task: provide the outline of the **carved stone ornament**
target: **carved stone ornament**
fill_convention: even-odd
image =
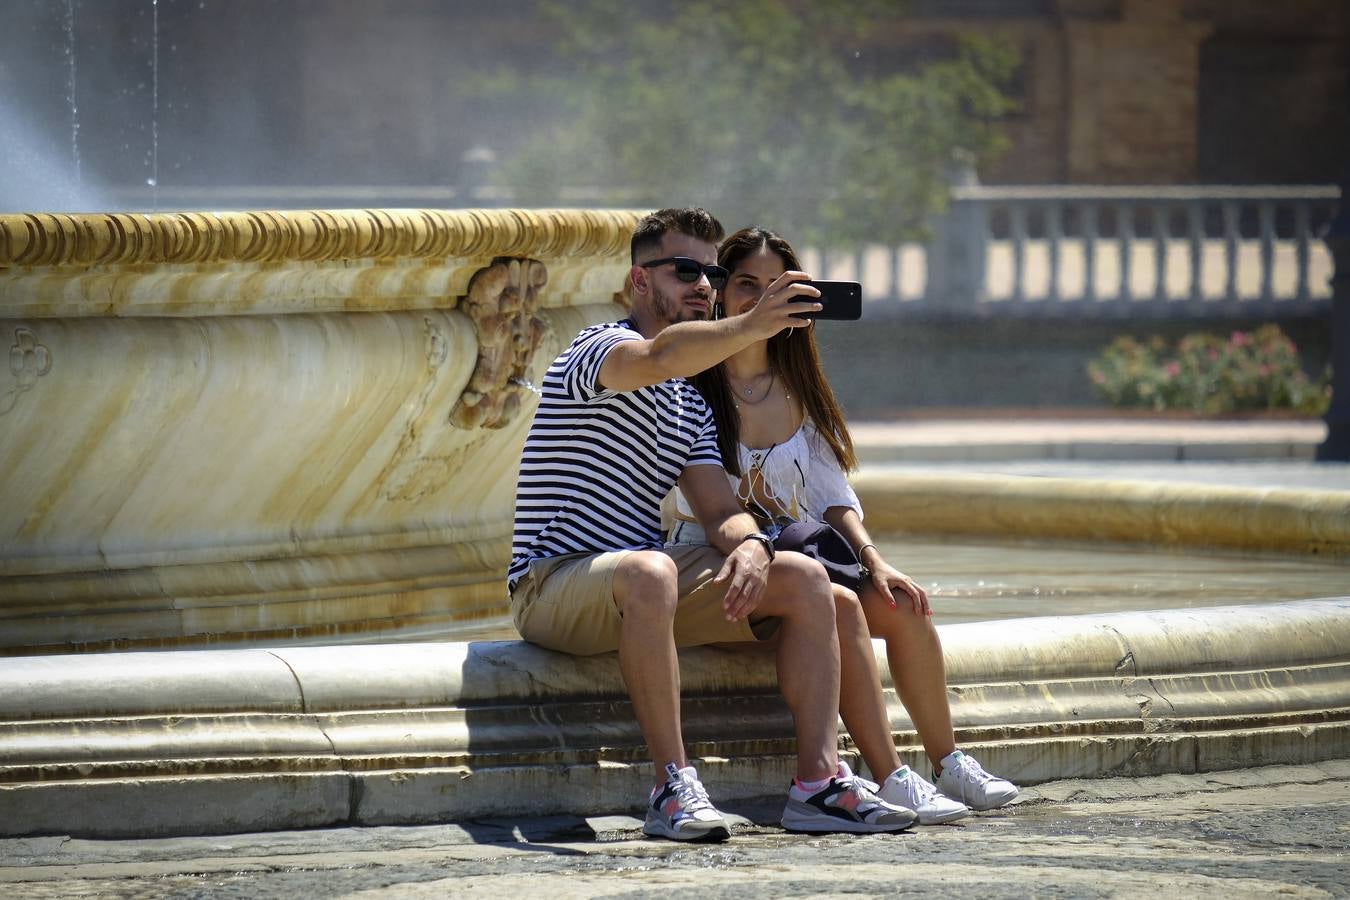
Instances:
[[[0,415],[4,415],[13,409],[20,395],[34,386],[38,378],[47,374],[51,370],[52,360],[50,350],[38,341],[36,335],[30,328],[18,327],[15,331],[14,343],[9,349],[9,369],[15,380],[14,386],[8,391],[0,396]]]
[[[476,367],[460,399],[450,414],[450,421],[458,427],[499,429],[511,423],[518,414],[529,388],[527,379],[529,362],[542,341],[545,325],[538,315],[540,290],[547,282],[547,270],[540,261],[528,259],[496,259],[492,265],[476,273],[470,283],[468,293],[459,308],[474,321],[479,344],[479,352]]]

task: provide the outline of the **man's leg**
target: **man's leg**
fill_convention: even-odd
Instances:
[[[676,564],[666,554],[654,551],[639,551],[626,555],[615,569],[613,585],[614,601],[622,617],[619,647],[620,668],[640,727],[652,755],[657,785],[667,781],[666,765],[673,762],[678,769],[687,766],[680,720],[680,678],[673,625],[678,600]]]

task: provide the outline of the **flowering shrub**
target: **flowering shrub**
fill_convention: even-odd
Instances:
[[[1182,338],[1173,351],[1160,336],[1142,342],[1127,336],[1115,339],[1086,369],[1092,382],[1111,405],[1158,410],[1185,409],[1210,415],[1247,410],[1289,409],[1321,415],[1330,400],[1329,375],[1312,382],[1303,372],[1295,344],[1274,324],[1266,324],[1250,332],[1234,331],[1228,339],[1198,332]]]

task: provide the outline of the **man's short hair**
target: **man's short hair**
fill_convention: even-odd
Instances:
[[[714,244],[718,243],[724,236],[724,229],[720,222],[702,207],[688,208],[666,208],[646,215],[637,224],[631,238],[631,262],[636,263],[640,255],[658,249],[666,233],[672,231]]]

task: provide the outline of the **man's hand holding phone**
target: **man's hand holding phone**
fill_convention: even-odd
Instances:
[[[745,315],[746,325],[752,333],[765,338],[771,337],[786,328],[797,328],[809,326],[810,322],[797,315],[802,312],[818,312],[822,308],[818,300],[820,292],[810,284],[809,274],[798,271],[786,271],[769,285],[754,306]]]
[[[846,281],[816,281],[804,282],[816,289],[820,307],[818,311],[805,310],[796,314],[804,319],[819,319],[843,321],[853,321],[861,318],[861,287],[858,282]]]

